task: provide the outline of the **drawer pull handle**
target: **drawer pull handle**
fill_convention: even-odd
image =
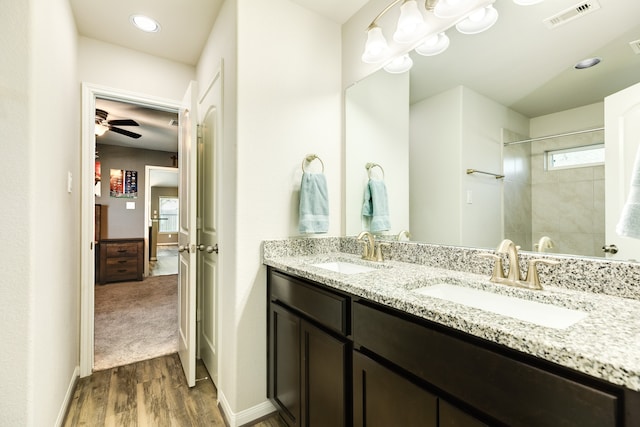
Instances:
[[[127,262],[127,260],[122,260],[118,261],[120,264],[123,264]]]
[[[123,253],[127,252],[127,250],[125,249],[121,249],[116,252]]]
[[[128,270],[124,269],[119,269],[118,272],[122,272],[120,273],[125,272]]]

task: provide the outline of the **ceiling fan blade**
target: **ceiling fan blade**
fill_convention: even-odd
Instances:
[[[109,126],[110,125],[117,126],[139,126],[139,124],[135,121],[131,119],[115,119],[117,120],[112,120],[108,121]]]
[[[136,139],[140,138],[141,136],[140,134],[128,131],[129,130],[121,129],[116,127],[110,126],[110,130],[117,133]]]

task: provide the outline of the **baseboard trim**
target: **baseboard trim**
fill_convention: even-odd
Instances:
[[[55,425],[56,427],[60,427],[64,424],[75,390],[75,388],[79,378],[80,370],[79,366],[76,366],[74,370],[62,405],[59,412]]]
[[[267,400],[264,402],[242,411],[235,413],[232,410],[227,400],[222,392],[218,389],[218,402],[223,414],[223,416],[228,427],[241,427],[250,424],[275,412],[276,412],[276,408],[271,402]]]

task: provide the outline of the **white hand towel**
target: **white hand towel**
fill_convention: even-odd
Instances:
[[[616,227],[616,233],[621,236],[629,237],[633,238],[640,239],[640,147],[637,152],[631,176],[630,190],[619,220]]]

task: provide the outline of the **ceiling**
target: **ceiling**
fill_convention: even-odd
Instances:
[[[413,56],[414,66],[411,71],[411,91],[412,103],[458,85],[464,85],[531,118],[602,101],[604,97],[640,81],[640,56],[631,49],[629,42],[640,39],[640,0],[598,0],[601,8],[550,30],[543,20],[578,4],[586,2],[577,0],[548,0],[532,6],[518,6],[510,0],[496,0],[495,6],[500,16],[497,23],[486,32],[475,35],[463,35],[453,29],[446,32],[452,42],[443,54],[431,57]],[[594,56],[602,57],[602,62],[593,68],[582,70],[573,69],[574,64],[580,60]]]
[[[451,47],[441,55],[430,57],[415,56],[411,77],[412,102],[428,97],[454,86],[462,84],[531,118],[600,101],[609,94],[640,81],[640,56],[629,47],[629,42],[640,39],[640,0],[597,0],[601,9],[553,29],[548,29],[542,20],[579,3],[577,0],[548,0],[533,6],[517,6],[510,0],[496,0],[495,5],[500,15],[497,24],[485,33],[469,36],[450,29]],[[81,35],[191,65],[196,64],[224,0],[113,0],[107,5],[88,0],[69,0]],[[138,146],[166,151],[177,151],[177,129],[168,125],[169,113],[106,100],[98,100],[98,107],[109,112],[109,119],[132,118],[141,124],[135,131],[144,135],[138,141],[113,133],[108,131],[98,142]],[[343,24],[368,1],[364,0],[289,0]],[[159,33],[149,34],[135,29],[128,21],[133,13],[145,13],[157,19],[163,29]],[[592,69],[577,71],[571,67],[579,60],[594,55],[602,57],[604,62]],[[390,14],[399,12],[392,9]]]

